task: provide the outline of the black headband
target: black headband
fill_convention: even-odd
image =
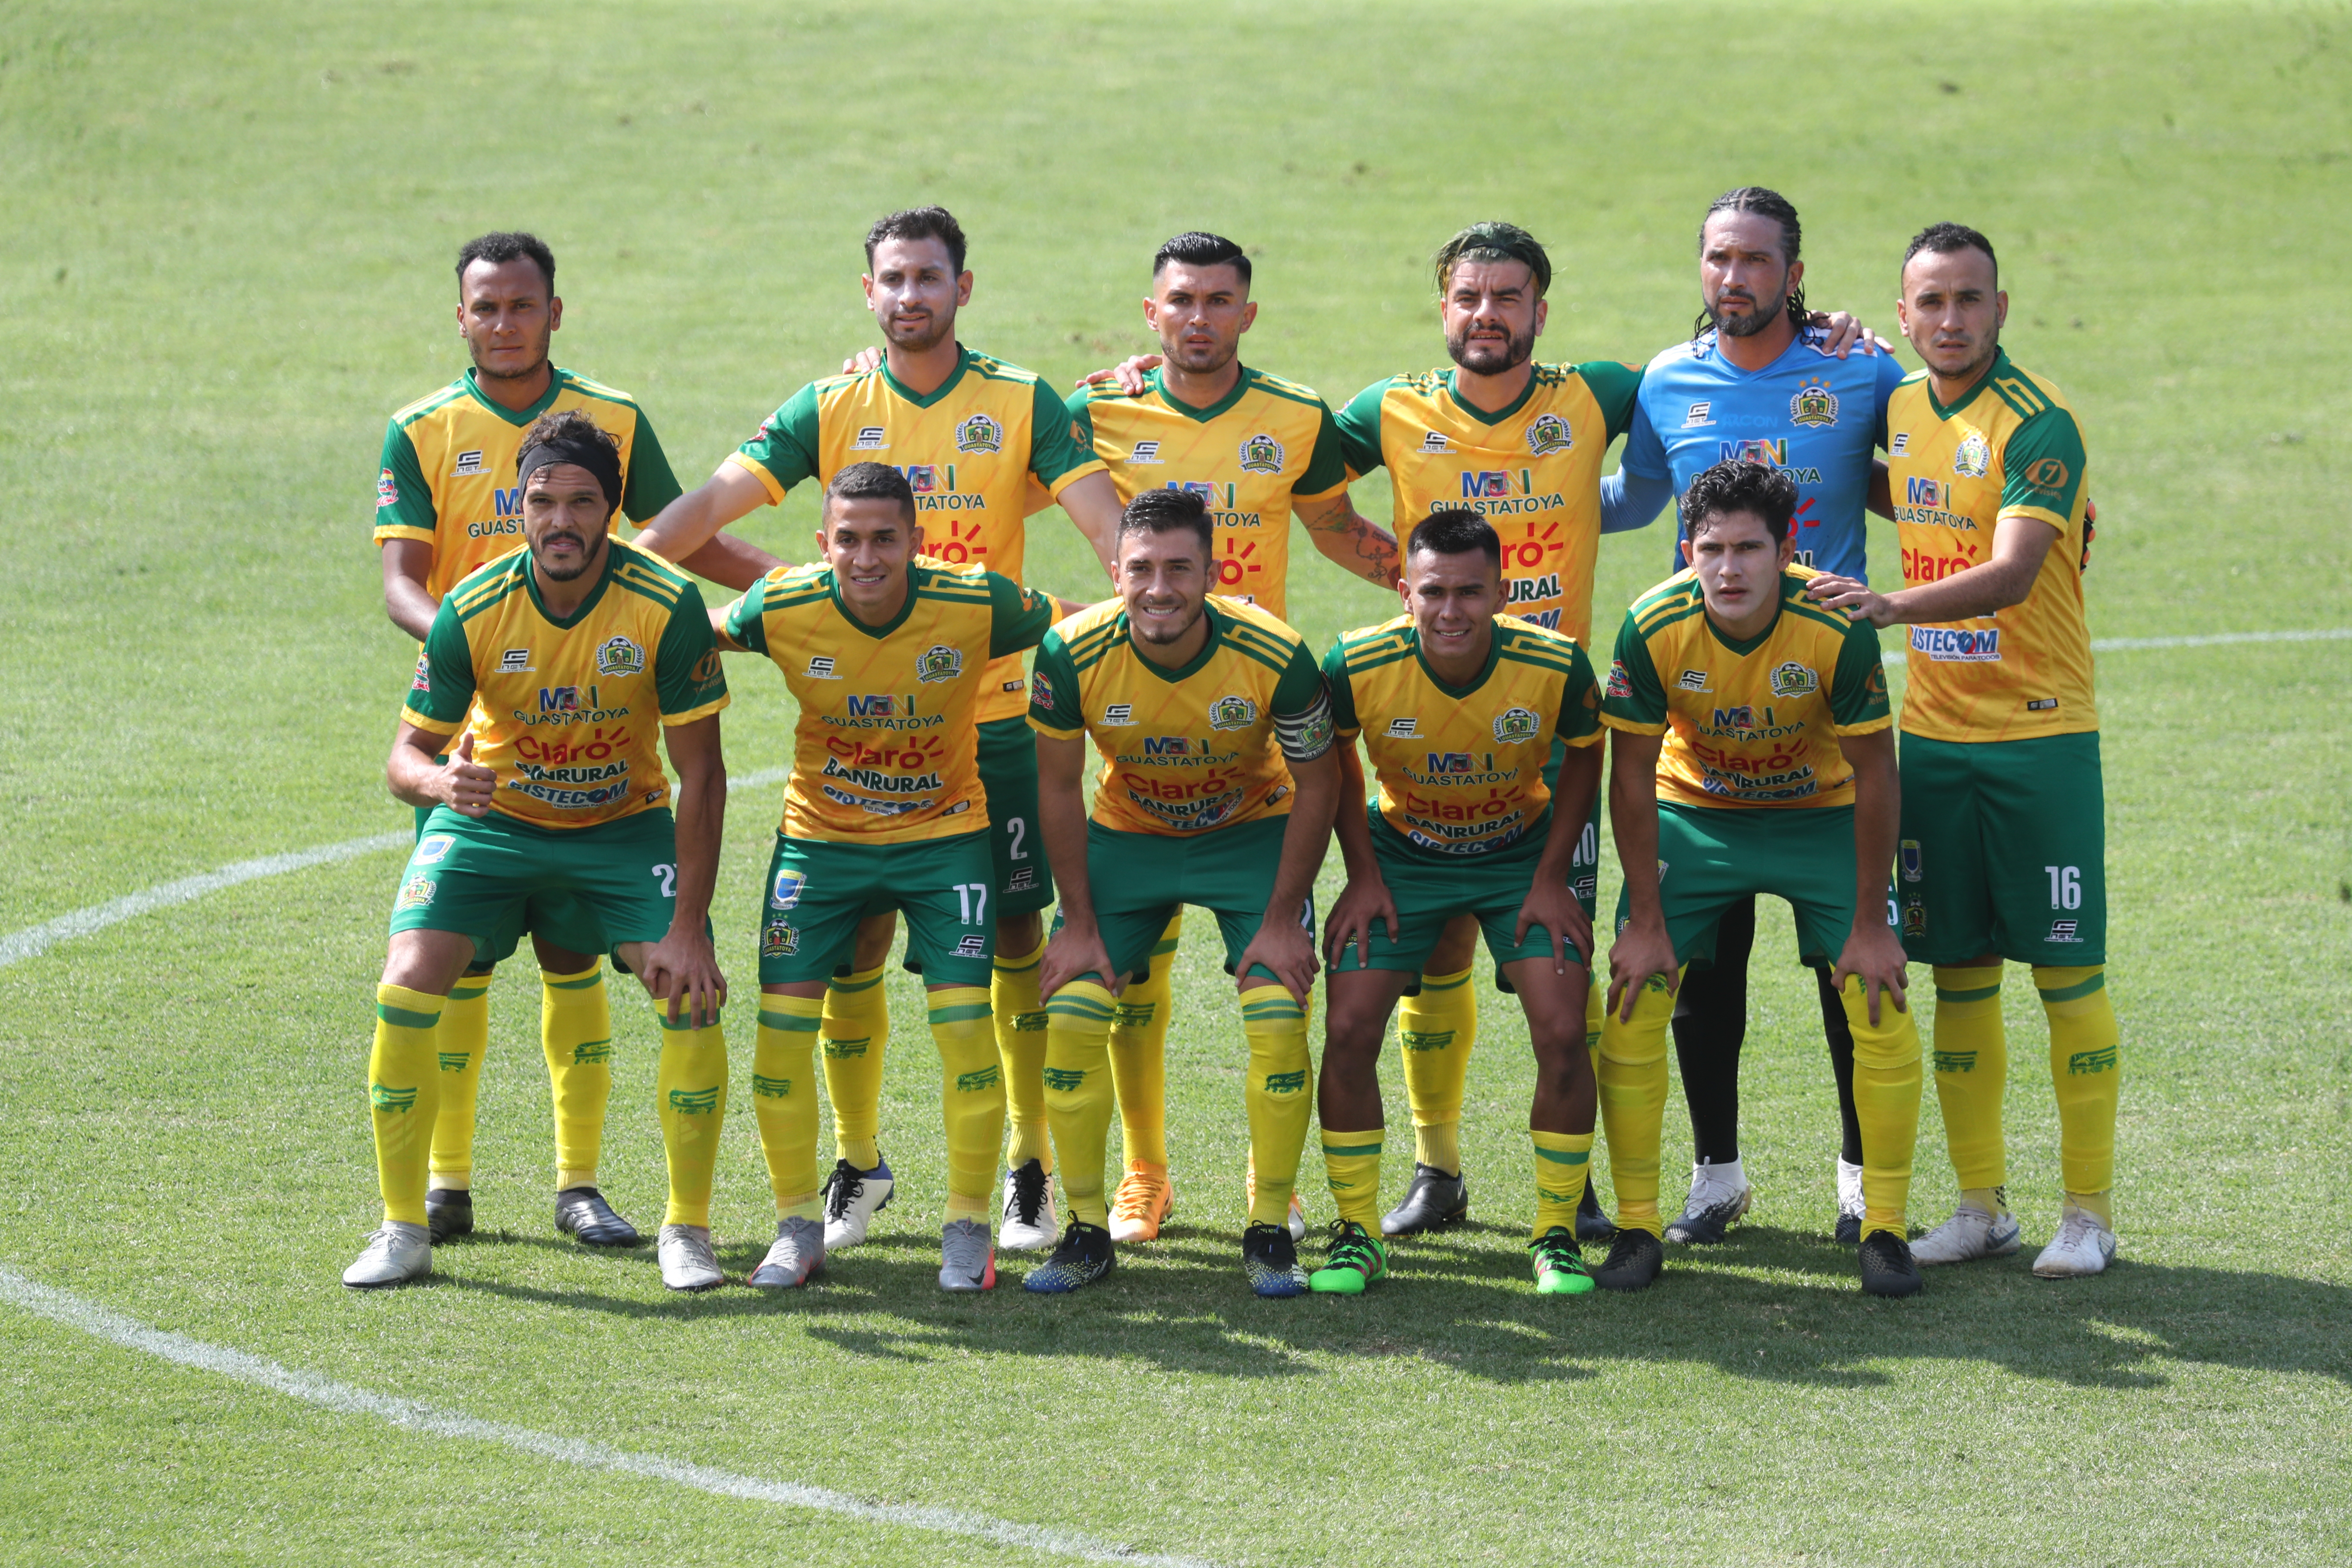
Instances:
[[[530,477],[539,468],[559,463],[572,464],[586,469],[597,479],[606,501],[608,513],[620,508],[623,488],[619,454],[610,443],[589,436],[562,437],[527,447],[518,456],[518,485],[527,487]]]

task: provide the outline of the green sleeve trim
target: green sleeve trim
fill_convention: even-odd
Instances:
[[[1360,731],[1361,726],[1353,700],[1345,641],[1336,641],[1322,661],[1322,674],[1331,704],[1335,728],[1341,735],[1353,735]]]
[[[389,423],[382,457],[382,468],[389,475],[390,500],[386,500],[386,479],[380,478],[378,504],[373,522],[376,528],[404,527],[433,532],[436,524],[436,510],[412,441],[404,428],[396,421]]]
[[[1607,442],[1613,442],[1632,426],[1644,368],[1609,360],[1580,363],[1576,368],[1603,412]]]
[[[994,658],[1035,647],[1055,620],[1052,600],[1041,592],[1027,590],[1002,574],[987,573],[991,613],[990,658]]]
[[[738,451],[758,464],[773,480],[786,490],[818,475],[821,451],[819,403],[815,383],[811,383],[793,394]]]
[[[688,581],[669,612],[669,619],[656,655],[656,682],[660,709],[665,717],[689,713],[724,700],[728,695],[723,668],[698,589]]]
[[[1076,731],[1083,727],[1083,716],[1078,699],[1078,678],[1066,644],[1058,631],[1048,630],[1041,640],[1034,666],[1031,694],[1033,721],[1065,733]]]
[[[1311,713],[1325,692],[1323,678],[1303,641],[1293,645],[1271,700],[1272,715],[1282,718],[1300,718]]]
[[[2080,493],[2086,458],[2079,427],[2069,411],[2053,404],[2026,420],[2010,435],[2003,450],[2002,510],[2039,510],[2071,518]]]
[[[628,519],[642,523],[650,520],[684,493],[651,423],[641,409],[635,409],[635,425],[622,508]]]
[[[730,640],[748,651],[762,654],[768,653],[764,617],[772,579],[763,578],[737,599],[726,611],[724,626]]]
[[[1074,435],[1070,412],[1041,377],[1033,381],[1033,405],[1029,469],[1032,475],[1050,489],[1060,479],[1085,466],[1097,461],[1089,443],[1082,447]]]
[[[1831,701],[1833,721],[1840,726],[1853,726],[1890,717],[1891,708],[1885,665],[1874,630],[1867,621],[1855,620],[1846,626],[1833,677]]]
[[[460,724],[466,719],[475,693],[477,681],[470,647],[456,602],[455,594],[444,597],[427,634],[418,670],[428,684],[425,691],[410,690],[407,699],[408,708],[439,723]]]
[[[1337,489],[1347,482],[1348,453],[1332,410],[1318,399],[1318,423],[1317,435],[1306,471],[1293,486],[1293,496],[1318,497]]]
[[[1610,681],[1603,699],[1602,710],[1610,716],[1641,725],[1663,725],[1668,719],[1667,699],[1643,637],[1633,613],[1629,612],[1618,636]]]
[[[1393,380],[1384,380],[1366,388],[1335,414],[1335,424],[1341,441],[1344,459],[1349,468],[1358,475],[1368,474],[1384,466],[1381,444],[1381,417],[1385,395]]]

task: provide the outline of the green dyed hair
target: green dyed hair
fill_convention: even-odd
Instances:
[[[1467,226],[1442,246],[1433,258],[1434,276],[1440,298],[1446,294],[1453,268],[1461,262],[1516,260],[1528,267],[1534,278],[1536,294],[1539,299],[1547,292],[1551,278],[1551,265],[1543,246],[1528,231],[1507,222],[1486,221]]]

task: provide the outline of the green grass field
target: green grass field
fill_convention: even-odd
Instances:
[[[1149,251],[1181,227],[1233,233],[1258,253],[1254,362],[1342,398],[1378,376],[1443,360],[1423,258],[1464,221],[1507,215],[1551,244],[1559,275],[1545,357],[1643,359],[1688,330],[1697,214],[1727,185],[1772,184],[1803,210],[1811,295],[1891,330],[1899,247],[1927,220],[1970,221],[2002,246],[2013,355],[2063,385],[2086,427],[2102,526],[2088,587],[2095,637],[2144,638],[2352,626],[2345,316],[2330,269],[2352,202],[2352,11],[2331,6],[1055,5],[170,6],[15,2],[0,7],[0,539],[5,539],[0,935],[224,864],[401,828],[380,770],[412,648],[381,614],[371,494],[385,415],[461,370],[449,262],[478,230],[533,227],[562,258],[560,362],[637,393],[690,484],[798,384],[867,342],[856,238],[881,210],[942,200],[974,236],[965,341],[1066,382],[1137,347]],[[1525,1034],[1490,989],[1465,1137],[1488,1223],[1400,1250],[1398,1278],[1369,1300],[1254,1300],[1233,1266],[1244,1133],[1231,996],[1198,930],[1185,951],[1170,1075],[1180,1224],[1083,1297],[947,1299],[934,1288],[940,1167],[933,1058],[902,975],[884,1136],[902,1184],[879,1237],[803,1297],[667,1297],[650,1255],[587,1256],[547,1226],[547,1096],[527,966],[498,982],[476,1188],[487,1236],[439,1252],[431,1286],[357,1297],[336,1282],[377,1209],[360,1077],[396,856],[385,851],[236,886],[0,967],[0,1266],[153,1327],[437,1409],[683,1462],[1219,1563],[2336,1563],[2352,1554],[2352,1255],[2337,1195],[2352,1087],[2352,869],[2339,641],[2116,650],[2102,659],[2116,994],[2126,1039],[2117,1267],[2095,1282],[2050,1285],[2016,1260],[1936,1273],[1913,1302],[1868,1300],[1828,1241],[1835,1112],[1811,995],[1777,903],[1759,937],[1745,1146],[1759,1206],[1732,1239],[1636,1298],[1538,1302],[1521,1252]],[[1060,1561],[1054,1545],[732,1497],[304,1402],[141,1352],[24,1309],[0,1289],[0,1553],[8,1563],[1016,1563]],[[2011,972],[2013,1188],[2037,1246],[2055,1216],[2056,1136],[2032,988]],[[650,1018],[615,988],[621,1044],[604,1186],[641,1223],[659,1211]],[[716,1224],[730,1271],[749,1269],[769,1234],[742,1019]],[[721,958],[745,979],[774,789],[736,796],[718,910]],[[772,674],[740,666],[726,732],[736,773],[780,766],[791,718]],[[1293,610],[1315,643],[1391,612],[1299,543]],[[1603,545],[1598,623],[1663,574],[1657,529]],[[1032,534],[1035,582],[1090,597],[1099,580],[1075,532],[1049,512]],[[1933,1222],[1952,1197],[1931,1093],[1913,1217]],[[814,513],[800,494],[744,531],[798,559]],[[1669,1189],[1688,1137],[1669,1116]],[[1390,1125],[1409,1125],[1391,1057]]]

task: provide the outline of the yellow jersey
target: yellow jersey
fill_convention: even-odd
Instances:
[[[1781,573],[1780,605],[1772,624],[1746,642],[1730,640],[1708,619],[1696,574],[1686,569],[1639,598],[1629,612],[1618,637],[1601,712],[1605,726],[1636,734],[1666,736],[1658,764],[1657,798],[1695,806],[1833,807],[1853,803],[1853,770],[1842,753],[1838,737],[1883,731],[1893,724],[1884,664],[1874,627],[1811,603],[1803,588],[1821,573],[1794,564]]]
[[[1334,730],[1321,677],[1299,634],[1256,605],[1212,597],[1203,605],[1210,630],[1200,654],[1180,668],[1162,668],[1135,651],[1124,606],[1115,601],[1088,608],[1049,629],[1036,656],[1028,721],[1038,732],[1066,741],[1090,734],[1103,762],[1090,817],[1105,828],[1179,837],[1288,814],[1294,792],[1286,758],[1311,761],[1329,751]]]
[[[602,824],[665,804],[669,795],[657,738],[661,728],[701,721],[726,707],[729,696],[704,603],[693,581],[660,558],[613,539],[599,581],[572,615],[558,620],[545,610],[528,551],[516,551],[470,574],[443,597],[417,665],[401,719],[419,729],[447,738],[469,728],[475,738],[474,762],[496,774],[493,809],[531,826],[565,830]]]
[[[1323,667],[1338,735],[1347,744],[1360,736],[1378,784],[1373,820],[1423,853],[1452,858],[1495,853],[1518,843],[1547,826],[1550,797],[1544,775],[1555,739],[1573,748],[1598,743],[1600,692],[1583,648],[1564,634],[1508,616],[1496,616],[1489,656],[1478,677],[1456,688],[1435,678],[1422,658],[1415,622],[1402,615],[1380,626],[1343,634],[1326,657]]]
[[[1052,601],[995,572],[919,559],[908,568],[908,594],[898,614],[885,625],[867,626],[841,602],[834,572],[823,563],[777,568],[723,613],[725,647],[768,655],[780,668],[798,708],[793,757],[780,828],[787,837],[835,842],[896,844],[984,831],[990,825],[977,758],[979,713],[994,683],[994,661],[1034,647],[1053,620]]]
[[[819,380],[795,392],[728,461],[757,477],[774,503],[806,479],[824,481],[847,463],[869,460],[892,464],[905,472],[915,495],[925,555],[950,565],[974,565],[1023,581],[1027,489],[1033,475],[1051,497],[1101,467],[1074,431],[1065,405],[1036,374],[962,348],[959,366],[937,390],[919,397],[897,382],[885,363],[873,370]],[[983,723],[1020,716],[1025,706],[1022,660],[1013,656],[995,662],[979,717]]]
[[[1521,397],[1492,416],[1455,397],[1452,368],[1381,381],[1361,393],[1336,416],[1352,477],[1387,466],[1393,491],[1392,531],[1402,546],[1418,521],[1438,508],[1468,508],[1485,514],[1502,539],[1506,612],[1586,643],[1590,640],[1593,574],[1601,531],[1600,484],[1604,452],[1632,424],[1643,369],[1610,361],[1574,365],[1537,363]]]
[[[2091,731],[2098,728],[2082,576],[2087,565],[2085,453],[2078,425],[2062,394],[2049,381],[2020,369],[1999,350],[1984,376],[1950,408],[1937,402],[1923,369],[1895,387],[1887,412],[1889,478],[1906,586],[1929,584],[1990,559],[1996,523],[2007,516],[2034,518],[2058,531],[2025,601],[1994,615],[1958,622],[1911,626],[1902,731],[1950,742],[1994,742]]]
[[[471,370],[450,384],[394,414],[383,444],[373,535],[379,546],[394,538],[422,541],[434,548],[425,590],[438,600],[461,578],[523,544],[521,488],[516,470],[522,434],[543,415],[577,408],[619,442],[625,487],[621,511],[632,521],[646,522],[682,493],[651,425],[628,395],[558,367],[543,397],[524,411],[509,410],[480,394]]]

